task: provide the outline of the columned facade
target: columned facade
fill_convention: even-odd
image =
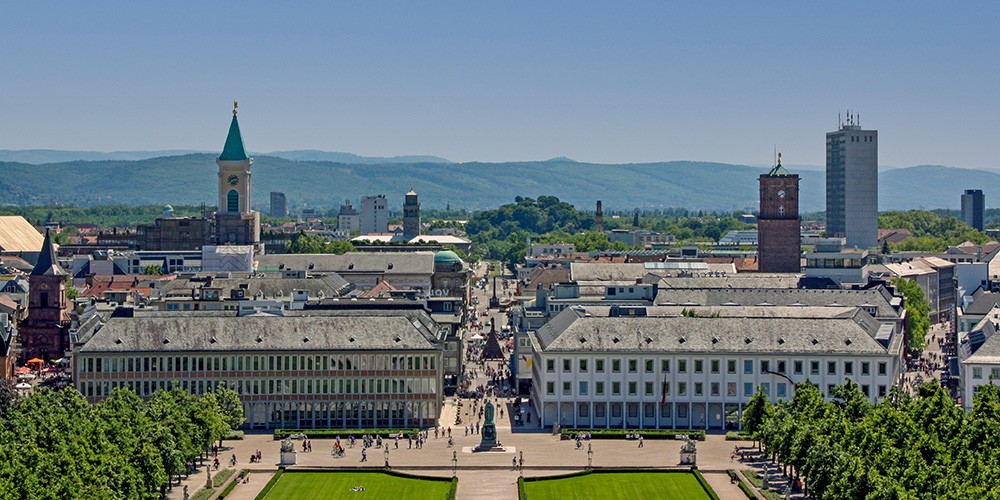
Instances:
[[[194,394],[203,394],[224,383],[240,395],[248,428],[360,428],[425,427],[436,425],[442,400],[442,379],[441,352],[437,350],[400,351],[390,353],[374,351],[343,352],[339,351],[298,353],[280,352],[257,353],[229,352],[165,353],[137,352],[124,354],[92,352],[78,353],[74,360],[74,378],[76,386],[91,403],[107,398],[115,387],[128,387],[144,398],[151,397],[156,391],[179,387]]]

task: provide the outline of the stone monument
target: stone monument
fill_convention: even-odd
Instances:
[[[696,465],[696,444],[694,440],[688,439],[684,446],[680,450],[680,465],[689,465],[693,466]]]
[[[484,409],[485,417],[485,422],[481,429],[481,443],[473,450],[477,452],[484,451],[503,451],[502,447],[498,446],[496,428],[493,420],[494,416],[494,407],[491,401],[487,401]]]
[[[282,442],[280,456],[280,465],[296,465],[296,452],[294,444],[290,438],[285,438]]]

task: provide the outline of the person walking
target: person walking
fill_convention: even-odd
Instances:
[[[362,457],[360,461],[362,462],[366,462],[367,460],[367,453],[366,448],[364,449],[362,449]]]
[[[516,470],[517,466],[517,457],[512,457],[512,470]]]
[[[638,448],[643,448],[644,444],[644,441],[642,436],[640,435],[638,438]]]

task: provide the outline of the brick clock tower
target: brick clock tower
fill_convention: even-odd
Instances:
[[[19,326],[19,337],[22,362],[34,358],[40,358],[44,360],[62,358],[70,346],[68,333],[71,322],[70,314],[72,307],[66,295],[66,279],[68,275],[58,264],[49,231],[46,231],[43,245],[36,264],[29,276],[29,296],[27,317]]]
[[[799,176],[791,174],[781,165],[781,156],[779,152],[776,166],[767,174],[763,174],[759,177],[760,191],[760,210],[758,218],[758,251],[760,272],[780,272],[797,273],[801,271],[801,229],[798,208]]]

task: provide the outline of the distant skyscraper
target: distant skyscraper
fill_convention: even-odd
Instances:
[[[984,231],[984,210],[985,200],[982,190],[966,190],[961,197],[961,201],[962,219],[970,226],[980,231]]]
[[[877,245],[878,223],[878,163],[877,130],[862,130],[855,116],[848,113],[848,124],[842,124],[837,132],[826,133],[826,189],[827,201],[826,206],[827,236],[845,237],[847,247],[870,248]]]
[[[404,213],[403,222],[403,226],[404,238],[408,240],[420,235],[420,207],[417,193],[412,189],[406,194],[403,209]]]
[[[388,231],[388,213],[387,200],[384,194],[375,196],[366,196],[361,199],[360,230],[361,234],[384,233]]]
[[[286,195],[281,192],[270,192],[270,217],[276,217],[283,218],[288,216],[287,203]]]
[[[760,207],[758,218],[758,251],[760,272],[782,272],[797,273],[801,271],[801,227],[798,210],[799,175],[790,174],[782,165],[779,154],[776,166],[767,174],[763,174],[759,177]]]

